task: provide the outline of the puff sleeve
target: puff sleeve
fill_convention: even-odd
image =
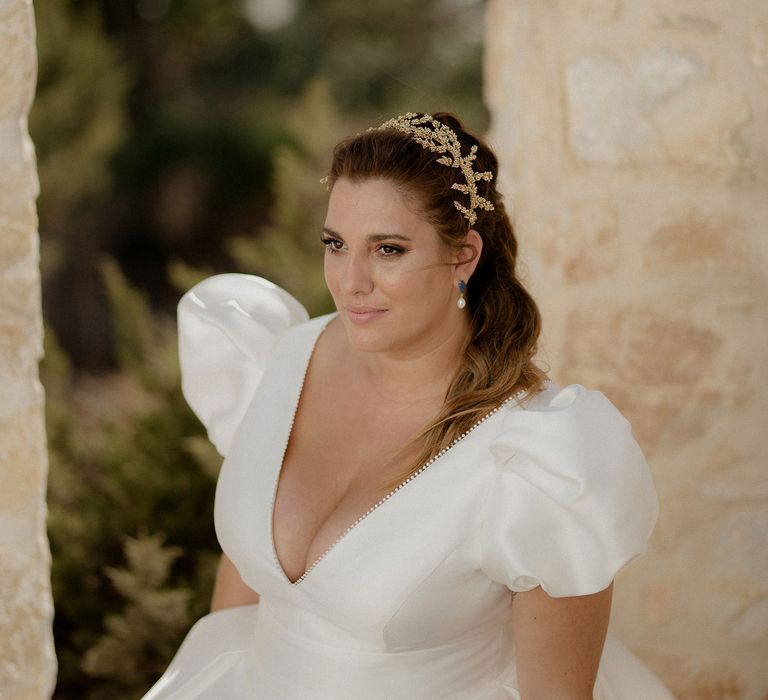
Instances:
[[[266,279],[253,275],[237,273],[213,275],[198,283],[183,295],[177,306],[178,342],[182,393],[193,411],[207,429],[208,437],[222,456],[226,455],[232,437],[244,414],[263,373],[279,335],[292,325],[308,320],[308,312],[292,295]]]
[[[486,506],[481,552],[482,568],[490,578],[518,593],[539,586],[552,597],[593,594],[607,587],[619,570],[644,551],[658,516],[659,504],[648,465],[627,421],[603,393],[574,383],[556,391],[544,405],[532,410],[509,409],[501,431],[490,446],[495,468]]]

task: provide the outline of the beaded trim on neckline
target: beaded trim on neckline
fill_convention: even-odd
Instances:
[[[274,564],[282,579],[292,586],[299,586],[313,569],[358,525],[383,504],[445,454],[472,432],[502,408],[513,401],[517,402],[526,392],[521,390],[511,395],[500,404],[490,411],[426,462],[406,479],[384,496],[348,526],[310,565],[298,579],[291,581],[282,566],[277,555],[274,534],[274,510],[278,486],[288,445],[290,441],[310,362],[319,338],[336,315],[332,315],[310,335],[311,342],[308,349],[308,355],[304,363],[304,370],[294,402],[292,418],[284,441],[274,482],[269,511],[269,536]],[[545,385],[549,384],[551,380],[545,380]]]

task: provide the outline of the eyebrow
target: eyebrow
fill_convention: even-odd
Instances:
[[[394,239],[404,241],[411,241],[412,239],[401,234],[389,233],[380,233],[376,234],[371,234],[366,237],[367,242],[376,242],[388,239]],[[327,227],[323,227],[323,231],[331,235],[333,235],[343,240],[343,237],[337,232]]]

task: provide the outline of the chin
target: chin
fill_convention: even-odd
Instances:
[[[395,324],[389,324],[385,327],[375,328],[361,327],[354,324],[349,324],[346,329],[348,343],[355,351],[371,353],[391,353],[408,355],[419,346],[418,336],[411,335],[403,328]]]
[[[387,312],[380,318],[363,323],[352,321],[344,313],[342,316],[349,345],[357,350],[365,352],[377,352],[389,350],[397,342],[400,335],[396,330],[398,325],[392,323],[387,317],[391,312]]]
[[[372,329],[358,326],[352,323],[345,323],[347,339],[351,347],[357,350],[368,352],[372,352],[386,350],[391,344],[392,339],[391,335],[378,329]]]

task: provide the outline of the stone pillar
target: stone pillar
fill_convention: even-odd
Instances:
[[[47,462],[43,390],[38,379],[38,362],[42,355],[43,334],[39,268],[39,245],[35,201],[38,189],[34,149],[27,132],[27,118],[36,86],[35,27],[31,0],[0,0],[0,193],[0,697],[16,700],[36,700],[50,697],[54,683],[56,666],[51,628],[53,610],[49,582],[50,557],[45,528],[45,492]]]
[[[485,98],[492,115],[490,142],[498,149],[502,168],[500,183],[511,204],[529,285],[544,314],[543,357],[560,383],[577,382],[603,391],[628,417],[652,467],[661,502],[661,515],[647,553],[618,575],[611,629],[658,673],[681,699],[765,700],[768,693],[768,515],[767,447],[768,385],[768,3],[750,0],[729,3],[661,0],[489,0],[486,19]]]

